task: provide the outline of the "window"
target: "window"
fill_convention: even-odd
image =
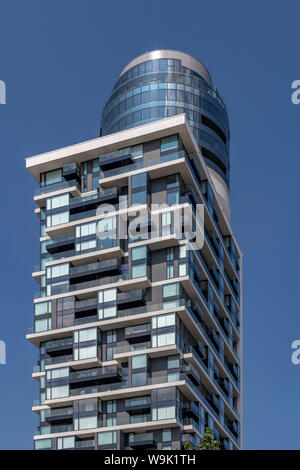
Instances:
[[[141,372],[137,373],[133,373],[132,376],[132,387],[135,387],[147,385],[147,373],[145,372]]]
[[[162,448],[162,450],[172,450],[172,446],[167,445],[163,445]]]
[[[179,264],[179,276],[183,276],[187,275],[187,271],[186,267],[187,267],[186,263],[182,263],[184,264]]]
[[[162,432],[162,442],[170,442],[172,439],[172,434],[171,429],[163,429]]]
[[[53,369],[51,370],[47,370],[47,381],[69,377],[69,369],[68,367],[64,367],[64,368]]]
[[[117,315],[117,307],[115,306],[111,306],[113,307],[109,307],[99,308],[98,311],[98,318],[101,319],[105,319],[118,316]]]
[[[167,367],[168,369],[179,368],[180,364],[179,356],[177,355],[173,355],[175,356],[168,356],[168,360]]]
[[[116,417],[108,417],[106,420],[106,426],[108,427],[117,425],[116,424]]]
[[[87,240],[89,241],[79,242],[81,243],[76,243],[76,252],[82,252],[88,250],[92,250],[96,248],[96,240]]]
[[[117,316],[117,308],[116,304],[117,294],[117,289],[113,288],[115,289],[108,289],[101,291],[98,292],[98,301],[99,305],[98,312],[98,318],[100,319],[104,319]]]
[[[109,413],[115,413],[116,411],[116,400],[108,400],[107,403],[106,408],[106,412]]]
[[[117,440],[117,432],[115,431],[105,431],[107,432],[102,432],[98,433],[98,445],[107,445],[116,444]]]
[[[46,199],[46,208],[47,210],[51,210],[65,206],[69,204],[69,193],[65,194],[49,198]]]
[[[132,261],[135,261],[148,258],[147,257],[147,247],[145,246],[139,246],[141,247],[136,247],[131,249],[131,253]]]
[[[131,252],[132,266],[131,270],[132,272],[132,279],[133,279],[141,277],[145,277],[147,274],[147,264],[146,262],[142,263],[139,261],[148,259],[147,258],[147,247],[145,246],[141,246],[139,247],[132,248]]]
[[[158,420],[171,419],[176,417],[176,410],[175,406],[170,406],[172,407],[167,407],[153,408],[152,411],[152,420]]]
[[[162,227],[161,232],[162,236],[170,235],[171,234],[172,216],[171,212],[164,212],[166,213],[162,213]]]
[[[83,225],[76,226],[76,238],[91,235],[96,233],[96,222],[90,222],[92,223],[81,224]]]
[[[174,248],[170,247],[172,248],[167,248],[167,261],[173,261],[174,259]]]
[[[69,274],[69,263],[64,263],[54,266],[47,267],[46,271],[47,275],[47,279],[50,279],[58,277],[65,276]]]
[[[113,330],[108,330],[106,334],[107,342],[107,344],[114,342],[116,342],[117,338],[116,337],[116,331],[115,329]]]
[[[39,332],[51,330],[52,327],[52,323],[51,318],[45,318],[47,319],[37,320],[35,322],[35,332]]]
[[[57,386],[49,387],[48,386],[46,396],[47,394],[47,400],[52,399],[60,398],[69,396],[69,385],[63,385],[61,386]]]
[[[147,173],[139,173],[141,174],[133,175],[131,178],[131,186],[132,191],[131,196],[131,205],[138,204],[146,204],[147,202]]]
[[[144,368],[147,367],[147,355],[145,354],[141,355],[133,356],[132,359],[132,369]]]
[[[52,448],[52,442],[51,438],[46,438],[48,439],[43,439],[35,440],[34,444],[35,448],[35,450],[51,450]]]
[[[51,313],[51,301],[48,301],[44,302],[36,303],[34,308],[35,312],[35,316],[40,315],[47,314]]]
[[[87,328],[89,329],[84,329],[77,331],[74,332],[74,342],[78,343],[83,342],[94,340],[98,339],[97,338],[97,328]]]
[[[115,301],[117,297],[117,291],[114,287],[114,289],[110,289],[99,291],[98,296],[98,302],[101,303],[109,302],[111,301]]]
[[[101,219],[98,222],[98,232],[103,233],[111,231],[116,229],[116,218],[115,216],[113,217],[109,217]]]
[[[178,148],[178,137],[176,133],[175,135],[169,136],[161,139],[161,144],[160,148],[161,152],[167,151],[169,150]]]
[[[41,186],[53,184],[61,181],[62,179],[62,169],[59,169],[50,171],[47,172],[42,174],[41,177]]]
[[[173,333],[163,334],[157,335],[153,335],[152,338],[152,347],[161,347],[169,345],[175,344],[175,332]]]
[[[139,145],[138,145],[131,147],[131,154],[133,159],[135,160],[139,159],[143,157],[143,145],[141,144]]]
[[[75,448],[75,436],[69,436],[67,437],[61,437],[57,438],[57,449],[59,450],[66,449],[70,449]]]
[[[175,191],[177,192],[172,191],[174,192],[168,192],[167,195],[167,202],[168,206],[170,206],[174,205],[179,204],[179,192]]]
[[[169,284],[163,285],[163,298],[171,297],[174,296],[179,295],[179,283],[173,283]]]
[[[152,327],[153,329],[166,327],[170,326],[174,326],[176,323],[176,318],[175,313],[170,313],[172,314],[164,315],[160,315],[152,318]]]
[[[179,250],[179,258],[185,258],[187,256],[186,251],[187,253],[187,248],[185,243],[184,245],[180,245]]]
[[[170,382],[179,381],[180,379],[180,375],[177,371],[177,373],[173,373],[169,374],[168,375],[167,379],[169,383]]]
[[[180,184],[180,178],[178,173],[176,174],[175,174],[167,176],[167,180],[166,182],[168,191],[170,189],[178,188]]]
[[[97,416],[89,416],[91,417],[86,417],[74,418],[74,430],[88,429],[97,428]]]
[[[74,360],[80,360],[97,357],[97,347],[95,344],[94,346],[82,347],[74,349]]]
[[[167,265],[167,279],[170,279],[174,277],[174,266],[172,265]]]
[[[47,216],[47,227],[49,227],[67,223],[69,222],[69,211],[66,211],[55,214],[54,214]]]
[[[132,268],[132,279],[143,277],[145,277],[147,274],[147,265],[146,263],[142,263],[142,264],[133,265]]]
[[[106,352],[106,360],[109,361],[114,359],[114,354],[115,354],[117,350],[116,346],[112,346],[114,347],[107,347]]]
[[[132,414],[130,417],[130,424],[146,422],[149,421],[149,415],[142,413],[140,414]]]
[[[55,282],[47,286],[47,296],[53,295],[61,293],[68,292],[69,288],[69,282],[67,281],[62,281],[58,282]]]
[[[96,172],[100,171],[99,160],[99,158],[97,158],[93,160],[92,163],[92,173],[96,173]]]

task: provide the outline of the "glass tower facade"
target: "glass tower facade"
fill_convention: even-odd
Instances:
[[[26,159],[26,166],[39,184],[34,200],[40,223],[40,260],[33,270],[33,277],[40,286],[34,297],[33,325],[27,333],[27,338],[38,350],[38,359],[33,371],[38,397],[32,405],[38,417],[38,425],[34,435],[34,449],[181,450],[187,440],[196,448],[209,426],[221,449],[239,449],[241,445],[241,375],[240,364],[242,317],[241,306],[242,256],[210,175],[209,159],[204,160],[193,134],[197,127],[200,137],[205,126],[203,116],[216,119],[216,114],[204,113],[204,100],[226,115],[225,107],[212,85],[205,67],[183,56],[170,59],[161,58],[142,62],[141,73],[129,64],[104,111],[102,126],[103,137]],[[193,248],[193,238],[185,231],[187,206],[192,233],[199,228],[203,236],[203,247]],[[191,131],[187,108],[200,114],[201,122]],[[164,78],[153,86],[138,81],[149,75]],[[115,101],[122,97],[126,108],[111,116]],[[128,129],[121,128],[129,115],[141,118],[145,112],[148,119],[132,121]],[[176,114],[181,90],[185,113]],[[203,225],[197,216],[197,206],[203,207]],[[127,97],[129,81],[133,87],[131,95]],[[127,100],[137,108],[127,107]]]
[[[133,66],[128,66],[118,79],[103,110],[100,135],[106,135],[161,119],[179,114],[186,113],[189,123],[208,166],[214,169],[224,180],[229,186],[229,126],[227,110],[223,100],[218,91],[212,84],[208,74],[202,74],[186,66],[178,53],[178,58],[174,58],[174,52],[166,52],[163,58],[151,58],[151,53],[140,56]],[[187,65],[193,66],[193,62]],[[187,55],[180,53],[183,57]]]

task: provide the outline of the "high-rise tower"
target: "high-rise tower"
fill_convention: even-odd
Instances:
[[[181,449],[187,440],[196,447],[208,426],[224,449],[240,449],[241,392],[240,375],[241,338],[241,255],[229,222],[229,129],[226,108],[205,67],[193,57],[177,51],[153,51],[135,59],[124,68],[103,111],[100,138],[26,159],[26,166],[40,185],[33,199],[37,205],[35,212],[40,219],[40,262],[32,274],[41,286],[34,299],[34,325],[26,337],[38,348],[39,356],[33,375],[39,386],[39,397],[32,408],[39,416],[38,428],[34,437],[35,449]],[[203,234],[203,244],[194,250],[193,240],[186,231],[187,213],[191,230]],[[203,209],[204,219],[198,220],[198,206]]]

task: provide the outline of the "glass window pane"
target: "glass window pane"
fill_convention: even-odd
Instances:
[[[143,355],[133,356],[132,359],[132,369],[143,368],[143,367],[147,367],[147,355],[145,354]]]
[[[173,296],[178,295],[179,295],[179,283],[173,283],[171,284],[167,284],[163,286],[163,296],[164,298]]]
[[[173,149],[178,148],[178,137],[176,133],[175,135],[169,136],[161,139],[161,152]],[[167,91],[170,92],[171,92],[171,90]]]
[[[147,264],[145,263],[141,264],[135,265],[132,266],[132,279],[138,278],[141,277],[145,277],[147,272]]]
[[[132,247],[131,253],[132,261],[140,260],[142,259],[146,259],[147,257],[147,247],[145,246],[141,246],[133,248]]]

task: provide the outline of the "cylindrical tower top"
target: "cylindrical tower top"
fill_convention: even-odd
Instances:
[[[229,147],[230,136],[227,109],[220,94],[213,84],[211,76],[205,66],[190,54],[173,50],[154,50],[138,56],[128,63],[123,69],[113,88],[110,96],[103,109],[102,115],[100,135],[106,135],[176,115],[185,113],[193,133],[206,163],[214,184],[224,204],[225,210],[229,216],[229,174],[230,170]]]
[[[180,60],[182,65],[195,72],[205,79],[207,83],[211,86],[213,85],[212,79],[206,67],[198,60],[191,55],[180,51],[172,50],[156,50],[147,52],[138,56],[134,59],[129,62],[123,69],[119,77],[119,78],[130,69],[142,63],[149,61],[160,59],[173,59]]]

